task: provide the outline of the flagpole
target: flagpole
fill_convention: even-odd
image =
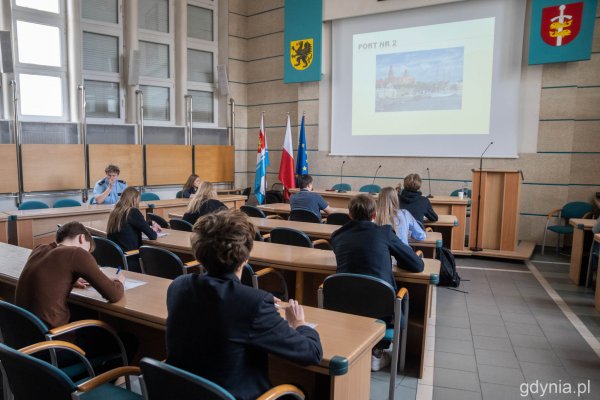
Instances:
[[[266,128],[264,128],[264,120],[265,111],[262,111],[261,113],[261,117],[262,127],[265,131],[263,133],[265,137],[265,141],[266,140]],[[265,195],[268,187],[267,180],[267,168],[265,164]],[[265,197],[266,199],[266,194]],[[266,146],[266,143],[265,144]]]

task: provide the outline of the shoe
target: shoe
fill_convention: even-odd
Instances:
[[[375,372],[380,370],[384,368],[390,364],[391,358],[389,353],[382,350],[377,349],[373,350],[371,364],[371,371]]]

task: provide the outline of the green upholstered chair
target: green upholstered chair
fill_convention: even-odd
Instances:
[[[235,398],[226,390],[213,382],[184,370],[150,358],[143,358],[140,363],[141,370],[143,374],[142,378],[144,395],[146,400],[185,399],[224,400],[235,400]],[[278,385],[257,398],[257,400],[274,400],[284,397],[288,399],[305,399],[304,394],[296,387],[292,385]]]
[[[25,201],[19,205],[18,210],[27,210],[42,209],[46,209],[50,207],[45,203],[40,201],[34,200],[30,200],[32,201]]]
[[[541,254],[544,254],[546,238],[548,230],[558,235],[556,247],[557,254],[560,246],[560,235],[573,234],[573,226],[569,225],[569,220],[573,218],[584,218],[589,215],[591,217],[592,207],[591,203],[581,202],[570,202],[566,204],[560,209],[556,209],[548,213],[544,233]],[[552,218],[556,218],[557,225],[550,225]]]
[[[60,199],[53,204],[53,208],[76,207],[81,205],[82,204],[78,201],[73,199]]]
[[[376,347],[386,348],[391,341],[392,347],[392,359],[390,372],[389,395],[390,400],[394,400],[395,384],[399,358],[400,360],[400,370],[404,370],[406,341],[406,331],[408,318],[409,300],[408,290],[402,287],[396,294],[390,284],[378,278],[359,274],[339,273],[326,278],[318,290],[318,306],[325,309],[373,318],[391,323],[391,328],[386,329],[385,337]]]

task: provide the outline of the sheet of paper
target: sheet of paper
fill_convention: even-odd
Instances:
[[[131,289],[147,284],[147,282],[138,280],[130,279],[126,278],[124,286],[124,290],[128,290]],[[92,286],[89,286],[85,289],[78,289],[81,290],[87,291],[89,292],[93,292],[91,291],[98,293]]]

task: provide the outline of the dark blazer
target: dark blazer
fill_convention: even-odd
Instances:
[[[197,188],[195,187],[191,187],[191,188],[183,190],[182,193],[182,197],[185,198],[189,198],[197,192]]]
[[[319,364],[322,357],[322,350],[318,333],[306,325],[294,330],[279,314],[274,304],[273,296],[266,292],[243,285],[233,273],[219,277],[210,275],[188,274],[179,277],[173,281],[168,290],[167,297],[168,312],[166,338],[168,363],[206,378],[220,385],[229,391],[238,399],[255,399],[271,387],[268,377],[268,354],[272,353],[284,359],[304,365]]]
[[[438,216],[434,210],[429,199],[423,196],[420,191],[410,191],[405,189],[399,194],[400,208],[408,210],[418,222],[423,222],[425,217],[430,221],[434,222],[438,220]]]
[[[192,224],[193,225],[200,217],[210,213],[215,212],[222,209],[226,209],[227,207],[226,205],[218,200],[214,199],[208,199],[202,204],[197,212],[191,212],[193,213],[188,212],[184,213],[182,219]]]
[[[391,255],[397,260],[398,267],[413,272],[421,272],[424,268],[423,260],[415,254],[414,250],[400,241],[390,225],[379,226],[370,221],[353,221],[349,222],[334,232],[331,238],[331,243],[336,257],[338,273],[352,273],[369,275],[382,279],[390,284],[396,290],[396,285],[392,270]]]
[[[157,234],[151,227],[145,219],[139,209],[135,208],[132,208],[127,217],[126,222],[122,227],[121,231],[107,234],[107,238],[118,244],[124,251],[128,251],[138,249],[142,244],[142,233],[146,234],[149,239],[154,240],[157,238]]]

